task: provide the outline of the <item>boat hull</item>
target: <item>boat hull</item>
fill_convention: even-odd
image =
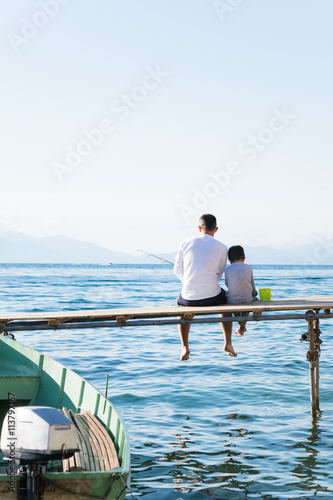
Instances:
[[[15,420],[15,407],[32,405],[37,406],[49,406],[59,409],[66,408],[78,413],[89,411],[100,421],[112,438],[117,452],[120,466],[107,471],[95,470],[72,471],[64,472],[60,469],[59,464],[51,464],[46,473],[42,475],[43,498],[53,500],[57,499],[66,500],[94,498],[103,498],[107,500],[124,499],[130,479],[130,448],[128,432],[120,416],[114,406],[95,388],[76,373],[50,358],[26,346],[4,336],[0,336],[0,421],[1,425],[9,409],[11,409]],[[20,479],[19,475],[13,472],[13,465],[5,461],[0,451],[0,498],[15,498],[14,492]]]

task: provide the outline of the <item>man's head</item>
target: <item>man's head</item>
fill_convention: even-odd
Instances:
[[[204,214],[200,217],[199,222],[199,228],[200,232],[201,232],[213,235],[217,230],[217,223],[216,218],[214,215],[208,214]]]
[[[234,262],[244,261],[245,259],[245,255],[243,247],[239,245],[237,245],[229,248],[228,253],[228,258],[231,263]]]

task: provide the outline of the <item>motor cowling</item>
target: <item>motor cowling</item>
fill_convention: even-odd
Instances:
[[[16,407],[9,410],[3,422],[1,437],[1,449],[5,459],[10,460],[23,464],[28,462],[45,463],[51,460],[56,460],[70,457],[78,450],[75,426],[65,415],[58,410],[52,407],[32,406]]]

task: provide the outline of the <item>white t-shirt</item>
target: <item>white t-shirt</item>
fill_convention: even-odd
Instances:
[[[252,267],[242,262],[235,262],[225,268],[225,283],[228,288],[227,293],[227,303],[232,304],[249,303],[253,302],[257,294],[255,287]]]
[[[210,235],[202,233],[198,237],[185,239],[180,245],[176,258],[174,268],[174,272],[178,278],[182,281],[183,288],[181,293],[183,298],[187,300],[198,300],[217,296],[221,291],[219,283],[225,268],[227,260],[227,247],[222,243],[216,240]]]

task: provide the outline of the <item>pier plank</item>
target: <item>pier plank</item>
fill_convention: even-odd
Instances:
[[[244,312],[251,312],[257,315],[267,311],[298,311],[311,309],[318,310],[329,310],[333,308],[333,296],[281,299],[266,302],[256,301],[250,304],[228,305],[208,307],[193,307],[171,306],[158,307],[126,308],[95,310],[67,311],[51,312],[4,314],[0,314],[0,326],[13,322],[24,321],[45,321],[54,326],[58,324],[72,322],[98,321],[114,320],[124,322],[128,319],[161,318],[181,316],[185,318],[193,317],[199,315],[208,315],[225,313]]]

